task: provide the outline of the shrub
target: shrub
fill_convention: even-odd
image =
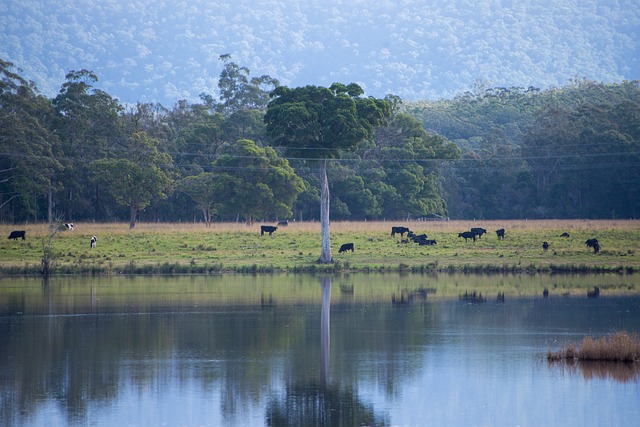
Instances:
[[[595,339],[591,337],[585,337],[578,349],[572,343],[564,349],[556,352],[548,351],[547,355],[547,359],[551,361],[572,360],[576,359],[580,361],[600,361],[623,362],[640,362],[640,339],[635,335],[624,332],[617,332],[607,337],[602,337]]]

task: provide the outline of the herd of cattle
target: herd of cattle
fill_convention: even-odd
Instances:
[[[428,240],[426,234],[416,235],[407,227],[397,226],[399,227],[392,227],[391,236],[393,237],[397,234],[404,238],[404,233],[407,233],[407,238],[420,245],[433,245],[437,243],[436,240]],[[462,232],[458,234],[458,238],[464,238],[466,243],[470,239],[474,241],[481,238],[485,234],[487,234],[487,230],[479,227],[475,227],[467,231]],[[595,254],[600,251],[600,245],[596,237],[588,240],[585,243],[587,247],[593,249]],[[505,240],[505,228],[500,228],[502,229],[495,230],[498,240]],[[549,242],[544,241],[542,245],[543,250],[546,251],[549,249]],[[560,237],[566,238],[570,237],[569,233],[565,232],[560,235]],[[407,239],[403,239],[400,243],[408,243]]]
[[[420,246],[429,246],[438,244],[435,239],[429,239],[427,234],[416,234],[407,227],[403,226],[392,226],[391,231],[391,237],[395,237],[396,235],[400,235],[400,243],[406,244],[410,241],[416,243]],[[458,234],[458,238],[464,238],[466,243],[471,238],[474,242],[485,234],[487,234],[487,230],[480,227],[475,227],[467,231],[462,232]],[[592,238],[585,242],[588,248],[592,248],[596,254],[600,251],[600,246],[597,238]],[[278,226],[269,226],[263,225],[261,228],[261,237],[267,232],[270,236],[277,230]],[[354,253],[354,243],[345,243],[340,246],[339,253],[350,251]],[[502,228],[495,231],[498,240],[504,240],[506,231]],[[543,250],[546,251],[549,249],[549,243],[545,241],[542,245]],[[559,236],[565,238],[570,237],[569,233],[565,232]],[[278,225],[288,225],[288,222],[279,222]]]
[[[401,243],[409,243],[409,241],[416,243],[420,246],[429,246],[438,244],[435,239],[429,239],[426,234],[416,234],[407,227],[401,226],[393,226],[391,229],[391,236],[394,237],[399,234],[401,238]],[[487,229],[476,227],[458,234],[458,238],[464,238],[466,243],[471,238],[474,242],[485,234],[487,234]],[[262,225],[260,229],[261,237],[267,232],[271,237],[279,226],[287,226],[289,221],[280,221],[277,226]],[[8,239],[18,240],[19,239],[26,240],[26,230],[14,230],[9,234]],[[590,238],[585,243],[587,248],[591,248],[597,254],[600,250],[600,244],[596,238]],[[339,253],[350,251],[354,252],[354,243],[345,243],[340,246]],[[498,240],[505,240],[505,228],[495,230]],[[90,244],[91,249],[96,246],[97,239],[96,235],[91,237]],[[74,227],[73,223],[63,224],[67,230],[73,231]],[[545,252],[549,249],[549,242],[544,241],[541,246]],[[569,233],[564,232],[559,236],[565,238],[570,238]]]

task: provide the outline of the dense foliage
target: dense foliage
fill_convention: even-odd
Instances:
[[[66,221],[129,221],[132,228],[136,221],[272,221],[285,218],[301,220],[319,220],[320,184],[315,150],[310,145],[293,148],[267,133],[265,118],[268,95],[274,88],[289,91],[267,76],[252,78],[247,68],[237,66],[225,55],[219,100],[205,93],[197,104],[182,100],[170,108],[157,104],[124,105],[108,93],[93,88],[99,77],[89,70],[70,71],[55,98],[48,99],[9,62],[0,61],[0,222],[46,221],[54,218]],[[478,218],[637,218],[640,212],[640,92],[638,81],[611,85],[579,80],[570,85],[552,90],[490,88],[435,102],[406,103],[390,95],[385,101],[393,110],[385,124],[338,156],[327,156],[332,220],[401,219],[427,217]]]
[[[462,159],[448,164],[443,176],[444,188],[451,216],[462,218],[637,218],[640,213],[640,87],[637,81],[614,84],[604,84],[578,79],[566,87],[543,91],[532,88],[493,88],[465,94],[452,100],[416,103],[408,107],[409,112],[420,119],[428,131],[446,136],[462,149]]]
[[[212,91],[222,67],[215,57],[228,51],[256,73],[277,76],[282,84],[292,87],[311,85],[328,86],[335,82],[358,82],[368,95],[382,98],[391,92],[409,101],[448,98],[469,89],[476,79],[494,86],[538,86],[546,89],[567,84],[576,75],[607,82],[640,78],[640,3],[636,0],[449,0],[355,1],[333,0],[313,1],[287,0],[240,1],[234,0],[138,0],[134,1],[54,0],[3,0],[0,16],[0,56],[20,66],[47,96],[55,96],[69,64],[80,64],[100,76],[101,87],[124,102],[158,102],[169,106],[181,99],[196,102],[200,93]]]

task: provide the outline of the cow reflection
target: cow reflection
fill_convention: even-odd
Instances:
[[[288,385],[284,396],[273,398],[268,404],[266,410],[267,426],[303,426],[350,425],[388,425],[390,421],[387,417],[376,415],[373,407],[360,401],[356,391],[350,388],[342,388],[338,382],[329,380],[330,323],[331,277],[322,277],[321,282],[322,299],[321,316],[321,353],[320,380]]]

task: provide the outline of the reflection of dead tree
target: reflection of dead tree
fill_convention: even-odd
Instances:
[[[332,277],[321,277],[321,291],[322,295],[321,314],[321,359],[322,363],[321,370],[321,375],[322,383],[326,385],[328,380],[330,348],[330,307],[331,297]]]
[[[390,425],[389,415],[380,415],[375,413],[373,406],[364,404],[355,391],[350,388],[343,387],[338,382],[329,382],[330,324],[330,310],[332,277],[320,277],[322,295],[320,335],[321,363],[320,381],[309,380],[287,385],[284,396],[278,391],[277,396],[270,400],[267,405],[265,418],[267,426],[336,425]]]

